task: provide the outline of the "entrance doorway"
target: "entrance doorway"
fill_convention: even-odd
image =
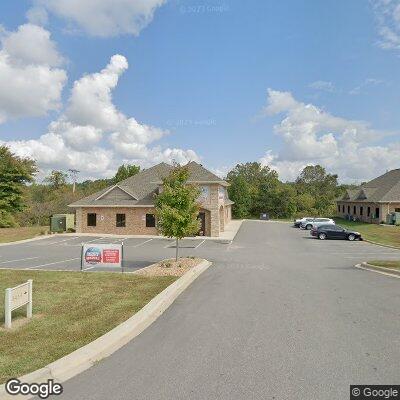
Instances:
[[[205,231],[206,227],[205,222],[206,224],[205,212],[200,212],[198,215],[198,220],[200,220],[200,229],[198,235],[199,236],[205,236]]]

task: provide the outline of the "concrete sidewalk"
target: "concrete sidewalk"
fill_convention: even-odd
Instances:
[[[232,220],[225,226],[225,230],[218,237],[202,236],[193,236],[183,238],[186,240],[217,240],[232,241],[235,237],[239,230],[244,220]],[[81,237],[90,237],[97,236],[106,238],[107,237],[119,238],[134,239],[166,239],[166,237],[161,235],[122,235],[102,233],[61,233],[55,235],[60,236],[64,236],[68,237],[72,236]],[[19,242],[10,242],[12,243],[7,243],[7,245],[21,243]],[[54,235],[48,235],[43,238],[54,237]]]

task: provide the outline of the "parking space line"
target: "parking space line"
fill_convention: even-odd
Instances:
[[[86,241],[82,241],[82,243],[91,243],[96,241],[99,240],[106,239],[103,237],[99,237],[101,238],[96,238],[92,240]]]
[[[152,238],[150,239],[149,239],[143,242],[133,246],[128,246],[131,247],[136,248],[141,246],[144,245],[144,244],[149,242],[153,240],[153,238]]]
[[[111,243],[115,243],[122,242],[127,239],[129,239],[125,237],[123,238],[111,239],[114,241]]]
[[[206,240],[205,238],[202,242],[201,240],[201,243],[200,243],[196,246],[193,248],[196,249],[202,245]]]
[[[42,265],[38,265],[31,267],[25,268],[28,269],[35,269],[46,266],[57,264],[70,261],[78,260],[81,258],[79,257],[76,258],[68,259],[55,262],[43,264]]]
[[[61,243],[76,239],[80,238],[78,237],[73,237],[71,238],[67,238],[67,239],[55,242],[49,243],[49,245],[52,245]],[[43,245],[42,243],[41,245]],[[44,245],[46,245],[45,243]]]
[[[5,261],[0,262],[0,264],[11,263],[11,262],[24,261],[35,259],[37,259],[40,257],[28,257],[30,258],[17,259]]]

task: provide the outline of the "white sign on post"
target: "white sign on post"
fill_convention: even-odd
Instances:
[[[13,288],[7,288],[5,294],[5,328],[11,328],[12,315],[12,311],[23,306],[27,305],[27,318],[32,318],[32,287],[33,281],[29,279],[27,282]]]
[[[89,243],[82,243],[81,264],[81,269],[93,268],[94,266],[113,267],[118,267],[123,268],[123,243],[119,244],[105,244],[101,243],[97,244]]]

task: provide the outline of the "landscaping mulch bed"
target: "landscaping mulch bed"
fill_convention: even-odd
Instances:
[[[142,269],[135,272],[135,274],[142,275],[150,277],[159,276],[177,276],[179,277],[185,274],[186,272],[200,263],[205,260],[198,258],[179,258],[177,262],[175,259],[168,259],[152,265],[148,267]]]

